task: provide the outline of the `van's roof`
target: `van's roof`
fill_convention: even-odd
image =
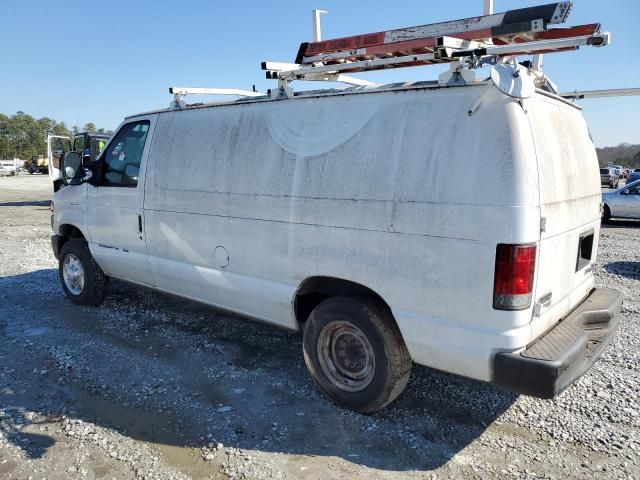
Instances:
[[[293,95],[295,98],[304,97],[314,97],[363,93],[372,93],[397,90],[424,89],[434,89],[488,84],[488,80],[472,82],[462,85],[442,85],[436,80],[428,80],[430,81],[400,82],[380,85],[366,86],[355,86],[344,88],[336,88],[295,91]],[[184,108],[179,109],[163,108],[127,116],[126,118],[131,118],[146,114],[170,112],[177,112],[195,108],[201,108],[214,107],[233,104],[243,104],[276,101],[281,101],[281,99],[274,99],[268,93],[264,95],[253,97],[243,97],[233,100],[223,100],[214,102],[187,104]]]
[[[346,88],[319,89],[298,91],[294,92],[294,98],[316,97],[329,96],[387,92],[392,91],[415,90],[421,89],[428,90],[433,90],[447,88],[455,88],[486,85],[491,81],[487,79],[481,81],[469,82],[462,84],[458,84],[444,85],[435,80],[408,82],[399,82],[381,85],[365,86],[354,86]],[[283,99],[274,99],[268,93],[264,95],[253,97],[242,97],[238,99],[206,103],[200,103],[188,104],[184,107],[179,109],[166,108],[158,109],[127,116],[125,119],[156,113],[178,112],[191,109],[206,108],[237,104],[246,104],[279,101]],[[548,96],[582,110],[582,107],[559,96],[544,90],[536,89],[536,92]]]

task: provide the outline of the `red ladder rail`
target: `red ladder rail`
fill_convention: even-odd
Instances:
[[[513,10],[495,14],[392,30],[301,44],[295,62],[302,65],[320,62],[327,63],[337,63],[434,52],[437,37],[448,36],[470,40],[504,44],[559,37],[543,35],[554,30],[547,30],[547,25],[565,22],[571,9],[572,1],[566,1]],[[575,33],[564,29],[563,34],[578,36],[586,33]]]

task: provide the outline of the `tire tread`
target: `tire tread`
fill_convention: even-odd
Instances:
[[[400,331],[388,307],[381,301],[375,298],[356,296],[336,296],[328,299],[318,305],[311,314],[305,326],[303,346],[305,362],[310,373],[316,383],[329,397],[337,403],[341,403],[339,392],[331,393],[323,387],[317,376],[325,374],[314,364],[317,360],[317,352],[311,351],[316,342],[315,332],[319,330],[314,324],[317,315],[321,315],[325,308],[345,306],[360,309],[363,316],[380,335],[384,344],[388,375],[385,380],[382,390],[376,393],[375,397],[356,405],[352,402],[346,407],[365,414],[372,413],[383,408],[396,399],[405,388],[409,380],[412,364],[411,358]]]

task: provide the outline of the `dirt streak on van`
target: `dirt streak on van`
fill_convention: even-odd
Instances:
[[[493,383],[514,391],[551,399],[588,369],[614,334],[622,300],[618,291],[595,289],[593,272],[600,226],[600,184],[595,150],[579,107],[540,89],[524,100],[511,97],[484,81],[448,87],[419,83],[300,94],[279,101],[264,97],[228,103],[154,112],[126,118],[84,180],[70,166],[68,186],[55,194],[53,250],[60,261],[61,284],[72,302],[97,305],[104,298],[109,277],[127,280],[232,311],[288,329],[304,328],[304,359],[320,388],[336,402],[364,413],[379,410],[402,393],[413,362]],[[466,171],[452,187],[450,171]]]

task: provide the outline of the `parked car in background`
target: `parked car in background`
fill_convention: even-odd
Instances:
[[[613,169],[614,167],[616,170],[617,175],[618,173],[619,178],[626,178],[624,175],[624,167],[620,165],[613,165]]]
[[[606,185],[612,188],[617,188],[619,181],[619,175],[614,167],[609,167],[605,168],[601,168],[600,170],[601,186]]]
[[[0,165],[0,177],[5,176],[11,176],[15,175],[15,171],[11,171],[7,169],[2,165]]]
[[[629,175],[627,179],[627,184],[629,184],[634,181],[640,179],[640,169],[633,169],[635,170],[630,170]]]
[[[19,173],[19,169],[20,165],[17,160],[0,160],[0,166],[11,173],[11,175],[16,175]]]
[[[603,212],[603,222],[607,222],[612,218],[640,218],[640,179],[626,185],[622,188],[613,191],[603,192],[602,196],[604,205]]]

